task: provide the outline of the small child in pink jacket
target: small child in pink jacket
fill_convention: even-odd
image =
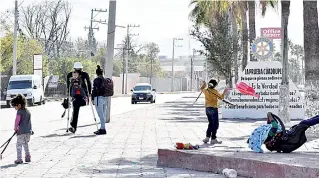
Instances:
[[[13,100],[12,98],[11,104],[17,111],[17,113],[15,121],[14,129],[17,134],[17,141],[16,145],[17,151],[17,160],[13,162],[16,164],[21,164],[23,163],[22,158],[22,147],[24,147],[25,153],[25,162],[31,162],[31,157],[28,143],[30,140],[31,135],[33,134],[31,122],[31,115],[29,111],[26,107],[26,101],[24,96],[20,94],[18,94]]]

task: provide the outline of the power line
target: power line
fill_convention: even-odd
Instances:
[[[98,21],[94,20],[97,15],[102,12],[107,12],[106,8],[105,10],[101,9],[98,9],[94,8],[96,9],[91,9],[91,15],[90,22],[90,26],[88,27],[85,26],[84,28],[85,30],[87,29],[89,30],[88,41],[89,41],[90,55],[92,57],[96,51],[96,49],[94,47],[95,43],[94,38],[94,34],[93,30],[99,30],[99,27],[95,27],[98,25],[96,24],[93,28],[93,22],[100,22],[103,20]],[[94,17],[94,12],[98,12],[97,13]],[[107,20],[103,21],[103,22],[107,22],[105,21]]]

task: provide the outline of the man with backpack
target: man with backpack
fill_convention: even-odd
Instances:
[[[91,98],[93,101],[96,108],[96,110],[100,119],[100,123],[101,125],[99,130],[95,132],[93,133],[97,135],[102,135],[106,134],[105,125],[105,118],[107,102],[106,96],[107,97],[113,96],[114,92],[114,88],[113,82],[111,79],[103,77],[103,70],[98,64],[96,72],[97,78],[94,79],[93,84],[93,89],[92,93]]]
[[[78,118],[79,114],[80,107],[84,106],[86,105],[86,101],[88,97],[91,92],[91,88],[92,90],[89,74],[81,70],[84,68],[80,62],[75,62],[74,65],[74,72],[70,72],[67,76],[67,82],[68,94],[72,96],[73,106],[73,111],[71,123],[70,122],[71,128],[69,128],[69,132],[75,133],[77,129]]]

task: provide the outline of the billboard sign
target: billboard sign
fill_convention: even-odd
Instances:
[[[281,39],[281,28],[261,28],[261,36],[269,39]]]

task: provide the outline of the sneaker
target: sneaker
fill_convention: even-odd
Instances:
[[[99,129],[98,131],[94,132],[94,134],[99,135],[105,135],[106,134],[106,130],[104,129]]]
[[[75,133],[76,131],[76,129],[72,127],[70,127],[69,130],[70,132]]]
[[[211,138],[207,137],[204,139],[203,140],[204,143],[208,143],[210,139]]]
[[[22,159],[17,159],[19,160],[15,160],[14,163],[17,164],[22,164],[23,163]]]
[[[25,157],[25,162],[31,162],[31,156],[30,155],[28,156]]]
[[[219,141],[216,139],[212,139],[210,143],[211,144],[221,144],[222,142],[223,141]]]

